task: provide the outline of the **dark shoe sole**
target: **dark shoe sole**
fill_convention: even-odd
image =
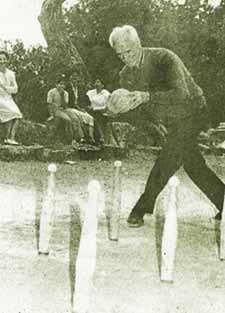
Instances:
[[[133,228],[137,228],[141,227],[144,223],[144,220],[141,218],[130,218],[130,216],[127,220],[127,223],[129,227]]]
[[[133,228],[141,228],[139,227],[143,226],[144,222],[143,220],[143,222],[135,224],[131,224],[128,222],[127,221],[128,227]]]

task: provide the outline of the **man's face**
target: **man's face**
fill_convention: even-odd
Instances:
[[[140,50],[140,46],[137,44],[133,42],[118,42],[114,47],[114,49],[117,55],[122,61],[124,63],[130,67],[137,65],[137,64],[139,60]]]
[[[103,89],[103,86],[102,82],[98,79],[96,80],[94,85],[96,89]]]
[[[78,77],[75,75],[73,75],[70,77],[70,81],[73,85],[77,85],[78,83]]]
[[[65,83],[63,82],[59,82],[59,84],[58,82],[56,86],[59,91],[63,91],[65,88]]]

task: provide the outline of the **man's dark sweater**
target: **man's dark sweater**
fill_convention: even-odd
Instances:
[[[163,121],[168,126],[177,121],[197,113],[199,108],[206,105],[202,89],[196,84],[191,75],[179,57],[169,50],[164,48],[142,48],[143,51],[139,67],[128,67],[126,64],[120,73],[120,86],[131,91],[137,90],[150,92],[150,99],[149,103],[143,104],[131,112],[126,113],[128,119],[136,120],[143,119],[150,119],[153,115],[153,120],[157,118]]]

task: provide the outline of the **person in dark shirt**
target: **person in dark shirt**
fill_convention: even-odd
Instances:
[[[68,107],[71,108],[79,108],[78,105],[79,90],[78,83],[78,74],[77,76],[76,72],[73,72],[69,75],[65,75],[67,79],[66,80],[65,89],[68,93],[69,94],[69,98]]]
[[[156,161],[147,181],[144,192],[140,197],[131,212],[127,221],[131,227],[140,227],[144,222],[143,216],[147,213],[153,214],[156,199],[159,194],[167,183],[170,177],[182,166],[193,181],[206,195],[214,204],[219,211],[215,218],[221,219],[225,187],[223,183],[207,165],[199,150],[197,142],[197,138],[201,130],[205,128],[208,120],[208,113],[206,101],[202,90],[196,83],[190,73],[181,60],[176,54],[169,50],[164,48],[143,48],[135,28],[129,25],[114,28],[109,38],[109,43],[119,57],[125,65],[120,73],[120,86],[134,93],[132,109],[125,114],[130,122],[139,123],[142,121],[146,123],[154,122],[162,132],[165,140],[160,154]]]

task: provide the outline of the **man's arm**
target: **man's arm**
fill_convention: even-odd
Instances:
[[[133,90],[134,91],[130,91],[130,95],[132,94],[133,96],[133,108],[135,108],[141,104],[148,104],[150,107],[150,95],[148,91],[140,91],[133,89],[136,87],[132,85],[132,89],[131,87],[129,79],[129,74],[127,77],[126,70],[127,72],[127,68],[126,66],[120,71],[119,76],[119,83],[121,88],[129,91],[129,90]]]
[[[54,96],[52,90],[50,90],[47,95],[47,103],[48,109],[50,116],[54,116],[57,106],[56,105],[54,102]]]
[[[150,103],[157,103],[171,105],[181,102],[186,99],[190,96],[189,90],[186,83],[185,76],[186,71],[186,75],[190,75],[184,66],[182,62],[176,55],[169,51],[163,58],[161,66],[165,68],[165,73],[169,89],[164,91],[156,91],[150,92]]]
[[[7,92],[9,94],[16,94],[18,91],[18,86],[16,81],[15,74],[14,72],[11,72],[10,77],[10,81],[9,85],[6,85],[0,84],[0,88],[1,88]]]
[[[164,73],[166,82],[168,86],[167,90],[163,91],[155,91],[149,90],[149,96],[144,92],[140,92],[138,101],[142,100],[142,103],[148,103],[153,106],[157,103],[164,104],[170,104],[172,105],[180,102],[190,96],[189,91],[185,79],[185,74],[190,75],[184,66],[181,60],[172,52],[166,49],[163,55],[159,58],[157,66]],[[130,90],[129,80],[126,74],[127,69],[125,67],[120,73],[120,87]]]

